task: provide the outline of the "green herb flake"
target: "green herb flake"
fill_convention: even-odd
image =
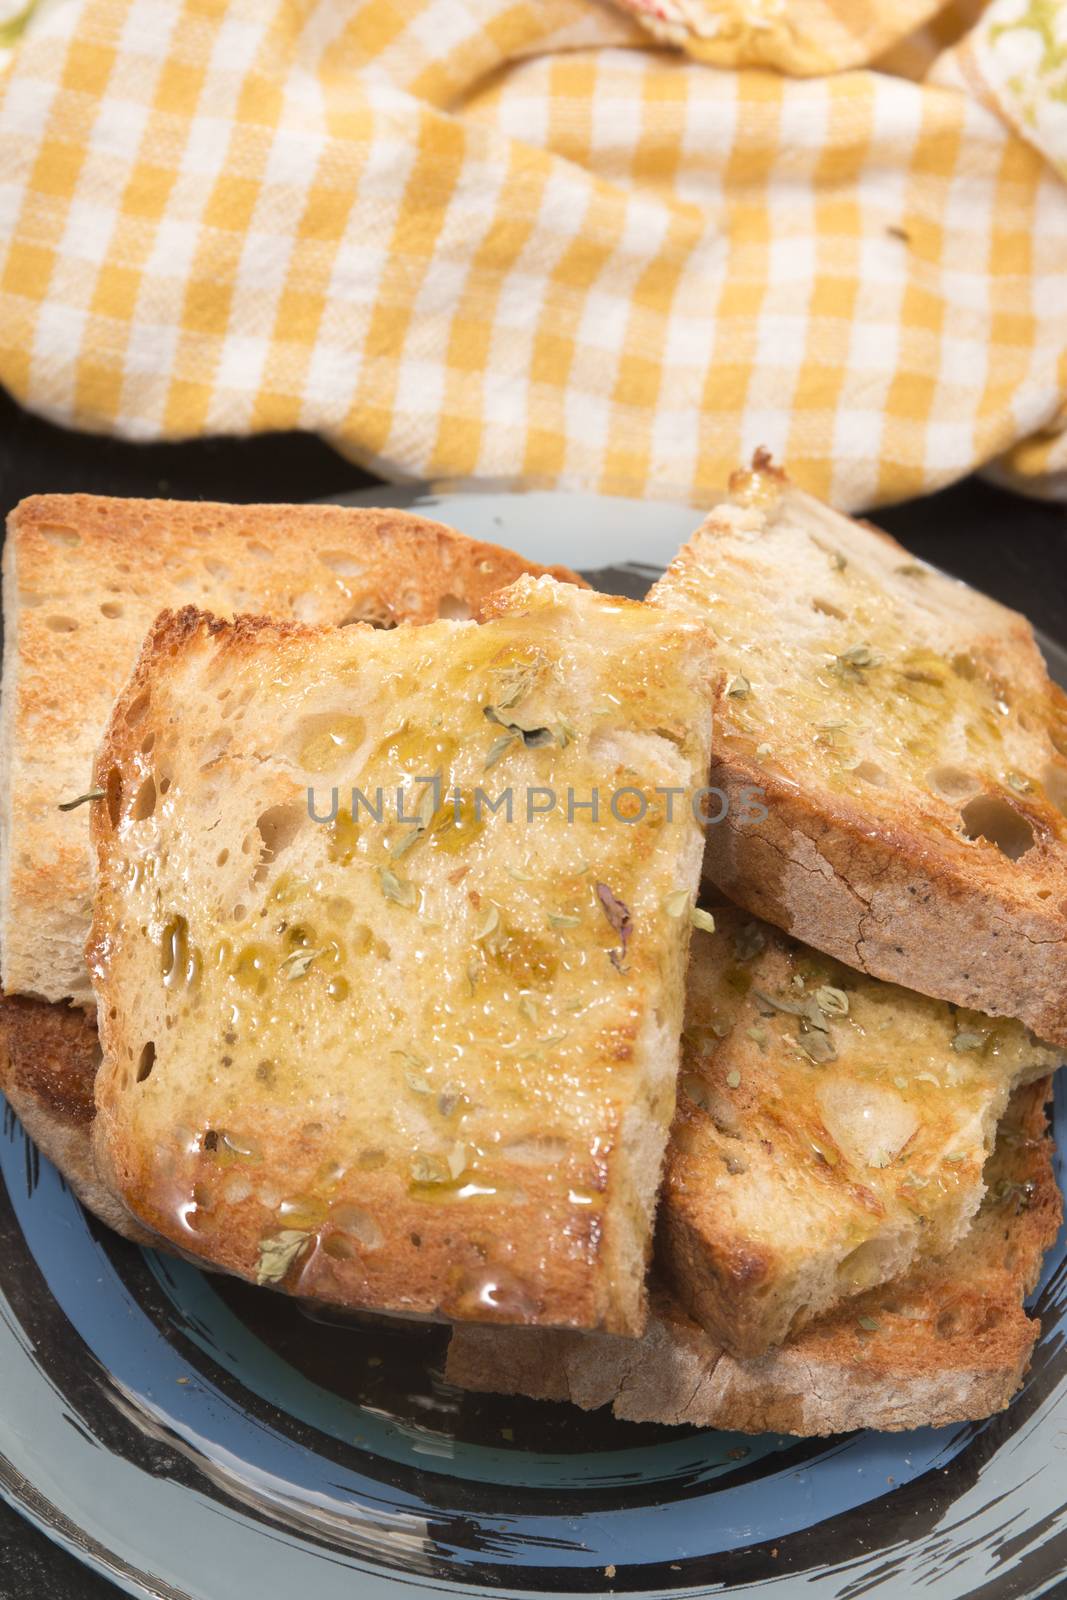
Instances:
[[[378,871],[381,890],[386,899],[407,909],[413,909],[418,901],[415,887],[411,882],[401,879],[389,868],[379,867]]]
[[[863,1315],[858,1318],[858,1325],[864,1332],[873,1333],[880,1331],[880,1325],[877,1320],[867,1315]]]
[[[798,1040],[800,1049],[814,1063],[820,1065],[837,1060],[837,1052],[832,1037],[827,1033],[813,1032],[802,1036]]]
[[[771,1015],[777,1012],[801,1017],[806,1016],[807,1006],[794,1002],[776,998],[764,991],[753,988],[751,992],[763,1015]]]
[[[951,1041],[951,1048],[959,1053],[982,1049],[988,1040],[988,1033],[973,1031],[962,1030],[957,1032]]]
[[[447,1184],[452,1176],[448,1164],[436,1154],[424,1152],[416,1152],[412,1158],[410,1166],[411,1179],[415,1184],[429,1186]]]
[[[1036,1191],[1035,1184],[1031,1181],[1018,1182],[1008,1179],[1000,1179],[988,1196],[992,1205],[1004,1205],[1010,1202],[1014,1202],[1016,1213],[1027,1210],[1032,1204]]]
[[[830,1029],[828,1020],[817,1000],[813,999],[804,1007],[802,1029],[804,1031],[813,1029],[819,1032],[828,1033]]]
[[[105,791],[101,789],[93,789],[71,800],[59,804],[58,809],[62,812],[69,812],[89,802],[105,797]]]
[[[307,973],[314,961],[325,952],[321,950],[299,950],[287,957],[281,964],[281,969],[286,971],[287,979],[291,981],[303,978]]]
[[[676,919],[682,918],[686,913],[690,905],[691,897],[689,890],[682,888],[670,892],[664,899],[662,908],[667,915]]]
[[[850,1002],[846,991],[824,984],[815,991],[815,999],[823,1013],[829,1016],[843,1016],[848,1014]]]
[[[306,1230],[284,1230],[260,1241],[255,1280],[261,1285],[281,1282],[285,1277],[311,1236]]]
[[[690,921],[693,927],[709,933],[714,933],[715,929],[714,917],[709,912],[695,906],[690,909]]]
[[[742,699],[748,696],[751,691],[751,684],[744,674],[738,673],[729,682],[726,689],[727,697],[735,699]]]
[[[855,682],[862,682],[864,673],[882,664],[882,658],[875,654],[868,643],[860,643],[835,656],[830,669],[846,681]]]
[[[555,743],[564,744],[568,741],[546,726],[525,727],[500,716],[496,707],[489,705],[483,708],[483,714],[487,720],[503,729],[513,738],[520,738],[527,748],[539,748]]]
[[[726,1081],[728,1086],[735,1089],[741,1086],[741,1075],[739,1071],[735,1069],[727,1073]]]
[[[487,772],[492,769],[503,756],[517,741],[517,735],[510,733],[506,733],[497,738],[490,747],[483,765],[483,771]]]
[[[499,673],[499,691],[495,705],[501,710],[511,709],[516,705],[528,694],[534,683],[538,674],[538,665],[532,662],[520,662],[501,669]]]

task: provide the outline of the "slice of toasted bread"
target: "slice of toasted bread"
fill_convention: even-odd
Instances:
[[[1067,1044],[1067,699],[1050,681],[1026,619],[916,560],[880,531],[841,516],[792,486],[758,454],[751,472],[735,475],[730,501],[714,509],[653,591],[654,603],[705,621],[717,638],[726,678],[717,716],[712,782],[728,794],[731,811],[708,835],[707,874],[735,902],[838,958],[876,976],[992,1014],[1019,1017],[1043,1037]],[[769,816],[745,822],[744,789],[762,786]]]
[[[5,991],[92,1004],[83,950],[90,914],[88,823],[84,807],[65,812],[58,808],[87,791],[94,752],[117,693],[132,667],[146,632],[160,610],[194,602],[223,616],[244,610],[327,625],[367,619],[381,626],[473,615],[488,594],[525,572],[544,572],[508,551],[467,539],[440,524],[399,511],[296,506],[238,506],[71,496],[40,496],[24,501],[9,517],[4,559],[4,649],[0,739],[0,959]]]
[[[1047,1080],[1015,1092],[989,1165],[987,1194],[973,1228],[942,1262],[929,1262],[809,1326],[790,1344],[759,1359],[741,1363],[725,1353],[662,1289],[655,1291],[648,1330],[641,1341],[561,1331],[459,1327],[452,1334],[446,1376],[464,1388],[572,1402],[586,1410],[610,1404],[619,1419],[712,1427],[742,1431],[822,1435],[862,1428],[897,1430],[984,1418],[1006,1407],[1022,1380],[1039,1328],[1021,1304],[1038,1279],[1043,1254],[1056,1237],[1062,1214],[1044,1116]]]
[[[152,1242],[148,1233],[137,1224],[120,1200],[109,1191],[98,1175],[92,1151],[91,1128],[94,1115],[94,1083],[100,1055],[95,1022],[81,1008],[0,994],[0,1091],[46,1158],[52,1161],[82,1203],[117,1231],[140,1243]]]
[[[1060,1064],[1063,1052],[1035,1040],[1020,1023],[984,1017],[855,972],[728,906],[715,911],[716,932],[695,934],[690,954],[680,1090],[659,1214],[658,1260],[675,1297],[721,1346],[740,1358],[760,1355],[833,1305],[903,1273],[917,1258],[942,1256],[967,1232],[984,1192],[983,1171],[1013,1087],[1045,1077]]]
[[[662,1155],[674,1106],[690,903],[699,875],[703,836],[687,805],[668,812],[655,787],[699,785],[710,742],[710,644],[702,630],[647,607],[543,579],[522,579],[496,597],[485,624],[441,622],[410,630],[316,629],[243,617],[228,625],[190,609],[160,618],[113,713],[97,763],[92,827],[99,872],[90,954],[105,1058],[96,1083],[95,1151],[106,1180],[139,1219],[189,1252],[246,1277],[353,1306],[633,1331],[643,1323],[645,1266]]]

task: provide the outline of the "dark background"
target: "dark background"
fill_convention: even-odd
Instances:
[[[0,391],[0,513],[5,514],[22,498],[33,493],[82,491],[117,495],[254,502],[301,501],[335,497],[377,481],[316,439],[300,434],[276,434],[247,440],[225,439],[145,446],[67,432],[24,414]],[[941,493],[877,511],[872,518],[925,558],[1026,611],[1038,627],[1067,644],[1067,507],[1022,498],[972,478]]]
[[[22,498],[32,493],[81,491],[115,495],[264,502],[330,498],[373,484],[374,479],[313,438],[292,433],[249,440],[207,440],[175,445],[138,446],[67,432],[27,415],[0,393],[0,512],[5,514]],[[936,495],[877,512],[873,519],[921,556],[1026,611],[1038,628],[1067,645],[1067,507],[1026,500],[972,479]],[[0,1502],[0,1600],[116,1600],[119,1590],[89,1572]]]

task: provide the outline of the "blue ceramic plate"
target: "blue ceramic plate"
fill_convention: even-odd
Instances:
[[[131,1594],[181,1600],[415,1600],[443,1592],[490,1595],[781,1593],[840,1597],[1025,1597],[1050,1592],[1067,1557],[1067,1253],[1061,1237],[1033,1301],[1044,1329],[1026,1384],[1008,1411],[987,1423],[899,1435],[853,1434],[821,1442],[631,1425],[557,1405],[466,1395],[443,1383],[445,1332],[309,1315],[292,1301],[131,1246],[88,1218],[8,1112],[0,1139],[0,1491],[43,1530]],[[543,561],[580,565],[600,586],[637,594],[694,525],[691,510],[578,496],[453,493],[427,502],[442,519]],[[1061,1079],[1056,1124],[1067,1128],[1067,1084]],[[1048,647],[1058,676],[1067,657]]]

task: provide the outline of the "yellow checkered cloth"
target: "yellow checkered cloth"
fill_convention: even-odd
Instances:
[[[753,447],[766,444],[803,484],[850,508],[930,490],[982,464],[1041,493],[1067,492],[1067,0],[719,0],[72,0],[34,10],[0,78],[0,381],[25,405],[68,424],[144,440],[303,427],[391,478],[492,478],[706,502]]]

